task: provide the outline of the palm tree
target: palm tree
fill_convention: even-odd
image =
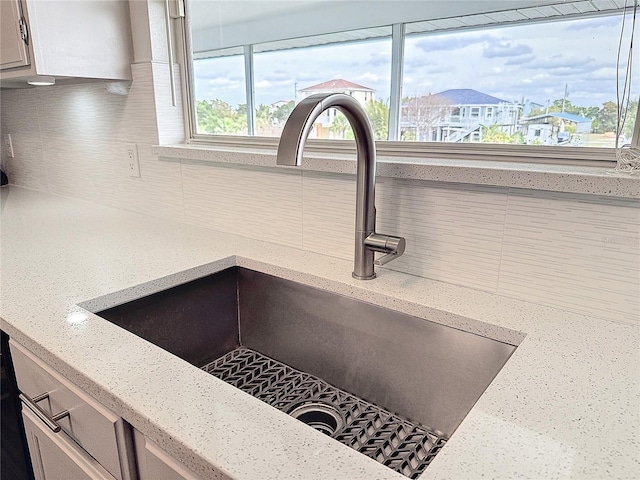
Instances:
[[[346,117],[342,113],[338,111],[333,120],[329,128],[330,131],[335,134],[337,138],[344,139],[354,139],[354,135],[350,125]]]

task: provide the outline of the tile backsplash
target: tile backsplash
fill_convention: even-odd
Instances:
[[[180,107],[169,107],[165,69],[152,64],[133,65],[134,80],[128,96],[111,95],[100,83],[1,92],[2,134],[11,133],[16,157],[9,160],[3,146],[2,165],[13,184],[86,200],[347,259],[353,256],[355,179],[353,175],[223,164],[156,157],[151,152],[151,145],[181,141]],[[395,270],[619,322],[640,324],[640,201],[631,199],[380,177],[377,184],[378,231],[407,237],[406,254],[386,266]],[[128,177],[123,149],[127,143],[138,144],[141,178]]]
[[[633,200],[519,190],[510,193],[505,223],[498,293],[573,311],[612,319],[623,318],[640,323],[640,209],[637,201]]]

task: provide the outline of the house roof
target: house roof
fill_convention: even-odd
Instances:
[[[434,96],[443,97],[453,104],[458,105],[490,105],[508,102],[493,96],[471,89],[450,89],[434,94]]]
[[[526,122],[539,119],[551,117],[558,118],[576,123],[583,123],[592,122],[592,119],[569,113],[563,112],[550,112],[548,113],[524,118],[521,120]]]
[[[334,90],[347,90],[364,91],[368,91],[373,92],[374,90],[370,88],[360,85],[343,79],[334,79],[299,90],[304,92],[311,91]]]

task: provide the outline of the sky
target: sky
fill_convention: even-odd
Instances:
[[[403,96],[423,95],[455,88],[470,88],[508,101],[531,102],[543,105],[563,97],[566,89],[568,101],[578,106],[600,106],[606,101],[616,101],[617,54],[622,22],[620,16],[602,16],[587,19],[465,31],[457,33],[407,35],[404,55]],[[296,90],[329,80],[340,78],[374,89],[376,99],[387,100],[390,94],[391,46],[390,38],[368,41],[254,54],[256,105],[293,100]],[[220,98],[234,106],[245,102],[243,60],[240,56],[195,61],[196,99]],[[640,91],[639,58],[636,52],[634,59],[635,71],[632,82],[632,98],[637,99]],[[621,91],[629,42],[626,34],[624,39],[620,86]],[[627,34],[631,31],[629,20],[624,27]]]

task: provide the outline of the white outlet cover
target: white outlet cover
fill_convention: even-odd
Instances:
[[[140,170],[138,153],[136,144],[125,144],[125,150],[124,155],[127,169],[130,177],[140,177]]]

